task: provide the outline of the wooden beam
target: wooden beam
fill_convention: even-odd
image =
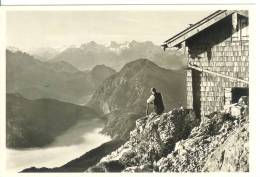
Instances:
[[[246,83],[244,84],[249,84],[249,82],[238,78],[230,77],[232,76],[227,76],[223,74],[218,73],[204,69],[200,68],[201,67],[190,65],[189,63],[188,68],[194,69],[198,71],[203,72],[217,76],[225,78],[239,82]]]

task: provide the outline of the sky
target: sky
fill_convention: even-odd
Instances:
[[[181,11],[165,10],[163,11],[7,11],[6,18],[7,46],[11,46],[27,50],[46,47],[57,48],[65,46],[78,45],[92,41],[103,44],[107,44],[111,41],[122,43],[122,42],[135,40],[138,41],[151,41],[159,45],[172,36],[186,28],[191,24],[194,23],[212,13],[212,11]]]

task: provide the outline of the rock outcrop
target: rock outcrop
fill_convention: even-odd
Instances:
[[[136,172],[200,172],[205,171],[209,172],[216,171],[249,171],[249,163],[248,158],[249,150],[248,143],[249,139],[248,126],[249,121],[248,114],[248,107],[245,102],[240,100],[238,104],[231,105],[220,112],[215,112],[200,120],[195,117],[194,113],[190,110],[176,109],[158,116],[152,114],[146,117],[136,120],[136,128],[130,132],[130,139],[118,149],[107,156],[101,159],[99,163],[94,166],[87,169],[87,172],[106,172],[113,171]]]
[[[116,161],[119,166],[123,166],[126,168],[120,169],[126,171],[138,171],[139,168],[146,168],[142,171],[153,171],[155,163],[162,157],[163,157],[170,153],[174,149],[175,143],[183,139],[187,138],[193,128],[198,125],[200,120],[196,119],[195,114],[190,110],[179,109],[178,111],[177,109],[161,115],[162,116],[157,116],[153,114],[149,115],[151,116],[141,118],[136,121],[136,128],[130,132],[130,139],[122,146],[118,149],[102,159],[96,166],[88,169],[88,171],[93,171],[97,169],[100,171],[109,171],[106,167],[110,162],[115,164]]]

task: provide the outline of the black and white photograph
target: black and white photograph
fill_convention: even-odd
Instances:
[[[252,165],[249,156],[251,152],[251,113],[249,109],[251,105],[251,78],[249,66],[252,56],[251,18],[254,14],[249,6],[234,8],[230,7],[214,8],[179,7],[173,6],[126,6],[122,5],[106,6],[86,6],[80,8],[67,6],[63,8],[56,6],[51,8],[45,7],[12,7],[4,9],[5,31],[4,55],[5,59],[5,104],[4,129],[4,152],[5,171],[12,174],[35,173],[106,173],[115,172],[134,173],[175,173],[234,172],[249,173]]]

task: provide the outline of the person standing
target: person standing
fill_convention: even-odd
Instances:
[[[147,116],[149,112],[149,105],[152,104],[154,105],[154,111],[157,115],[161,115],[162,114],[164,110],[164,106],[162,97],[161,93],[157,92],[155,88],[151,88],[151,96],[147,99],[147,103],[146,114]]]

